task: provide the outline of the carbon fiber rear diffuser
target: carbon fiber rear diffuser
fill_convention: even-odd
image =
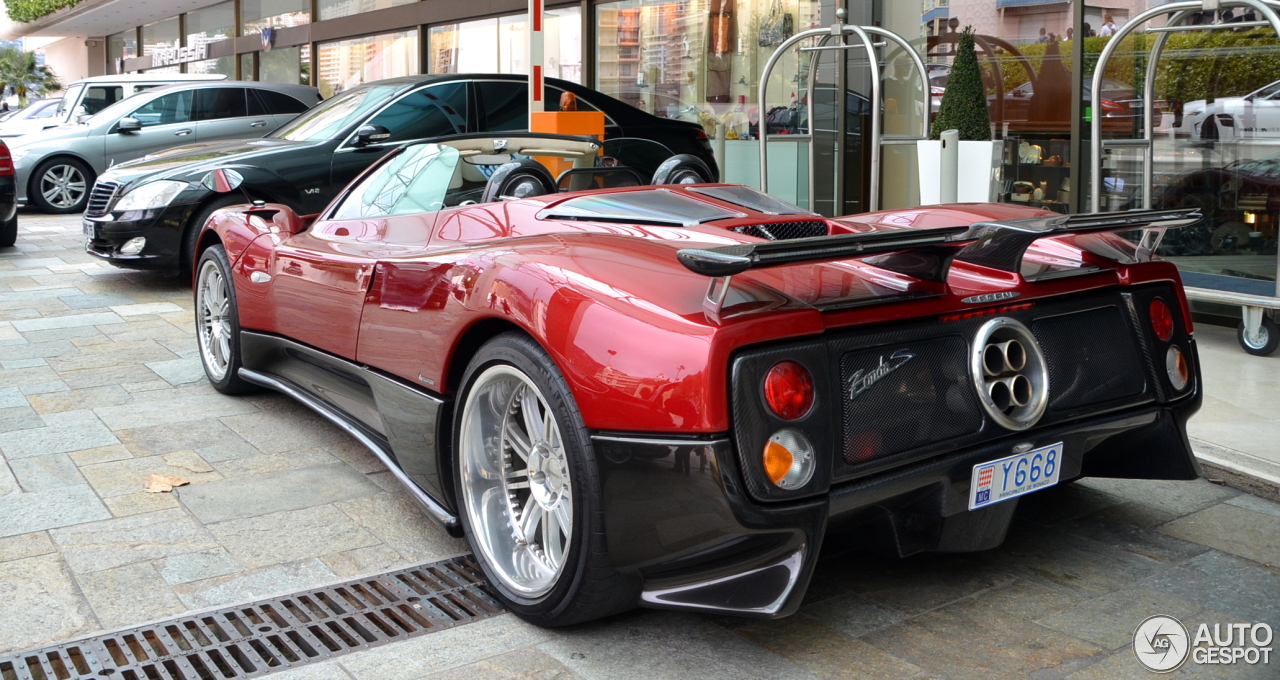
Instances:
[[[502,606],[494,599],[478,565],[467,555],[362,579],[89,638],[0,659],[0,680],[64,680],[89,678],[119,680],[226,680],[259,676],[470,623],[502,613]]]

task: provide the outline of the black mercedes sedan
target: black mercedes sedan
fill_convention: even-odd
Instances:
[[[406,143],[462,133],[517,131],[527,127],[527,78],[521,75],[444,74],[403,77],[370,82],[336,95],[262,138],[188,145],[115,166],[98,177],[83,218],[87,252],[120,267],[140,269],[190,269],[199,227],[218,209],[250,199],[286,204],[302,215],[319,213],[344,186],[391,149]],[[718,175],[709,140],[699,124],[656,117],[597,91],[566,81],[547,78],[545,96],[548,110],[556,110],[565,91],[576,95],[578,110],[600,110],[606,117],[606,154],[611,140],[642,140],[649,152],[632,151],[626,163],[647,176],[671,154],[692,154],[705,161],[715,180]],[[200,184],[203,177],[215,168],[233,168],[242,174],[251,194],[217,194]]]

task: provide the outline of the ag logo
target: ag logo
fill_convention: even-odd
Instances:
[[[1160,615],[1147,617],[1137,628],[1134,635],[1133,650],[1140,664],[1148,670],[1157,673],[1167,673],[1176,670],[1186,661],[1190,650],[1190,639],[1184,626],[1176,618]]]

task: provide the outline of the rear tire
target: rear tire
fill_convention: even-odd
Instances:
[[[16,244],[18,225],[18,217],[15,211],[14,215],[10,220],[0,223],[0,247],[11,247]]]
[[[221,243],[207,248],[199,259],[194,288],[197,343],[202,366],[208,379],[215,389],[223,394],[236,395],[259,391],[256,386],[243,380],[238,373],[242,366],[240,348],[240,327],[238,321],[238,310],[230,263]]]
[[[96,175],[88,165],[78,159],[69,157],[61,157],[47,160],[37,166],[31,177],[28,196],[32,204],[43,212],[53,214],[69,214],[83,211],[88,201]]]
[[[562,626],[591,620],[633,608],[639,589],[614,570],[607,554],[600,478],[589,436],[567,384],[551,359],[530,337],[514,332],[498,336],[481,348],[465,371],[454,423],[454,480],[462,526],[475,555],[502,602],[516,615],[539,626]]]
[[[690,154],[678,154],[664,161],[655,172],[651,184],[656,185],[712,183],[716,181],[707,165],[700,159]]]

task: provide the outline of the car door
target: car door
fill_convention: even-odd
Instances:
[[[458,151],[425,145],[397,154],[345,194],[336,207],[308,229],[284,241],[276,248],[270,270],[278,329],[297,340],[351,359],[357,359],[357,344],[362,311],[378,258],[393,252],[420,252],[429,240],[434,212],[441,208],[459,158]]]
[[[390,138],[383,142],[362,147],[354,145],[354,133],[338,147],[331,162],[331,185],[325,193],[333,196],[349,183],[361,172],[389,150],[408,142],[473,131],[469,118],[469,95],[466,81],[450,81],[416,89],[400,97],[372,115],[362,124],[382,126],[390,132]]]
[[[105,162],[106,167],[195,141],[195,127],[192,119],[193,90],[184,90],[168,93],[145,102],[123,117],[136,118],[142,126],[137,132],[118,132],[118,121],[109,128],[105,141]]]
[[[247,102],[251,94],[245,87],[213,87],[195,90],[194,117],[196,121],[196,139],[201,142],[225,139],[258,137],[274,128],[272,119],[264,111],[252,116]],[[255,110],[262,110],[254,98]]]

